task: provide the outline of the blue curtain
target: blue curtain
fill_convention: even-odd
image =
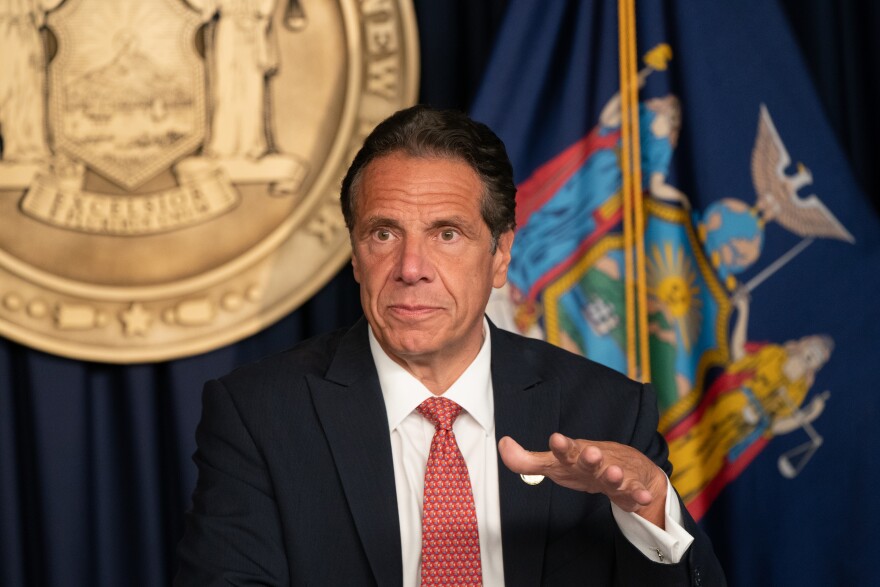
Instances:
[[[352,324],[360,315],[357,287],[347,266],[304,306],[262,332],[236,344],[195,357],[161,363],[123,366],[75,361],[36,351],[0,338],[0,586],[67,586],[168,585],[176,569],[175,549],[183,528],[182,520],[195,482],[194,433],[201,411],[200,400],[202,381],[224,374],[236,366],[287,347],[312,335]],[[871,143],[878,134],[877,114],[868,107],[877,102],[878,16],[878,7],[868,0],[860,4],[861,12],[835,0],[789,1],[795,29],[800,36],[822,96],[866,192],[878,203],[878,167],[873,165]],[[477,89],[506,3],[502,0],[482,2],[416,0],[422,56],[421,102],[466,110]]]

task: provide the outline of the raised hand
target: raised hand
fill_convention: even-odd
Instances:
[[[561,486],[580,491],[604,494],[621,509],[638,514],[661,528],[664,528],[667,479],[662,470],[644,455],[632,447],[613,442],[573,439],[555,432],[549,439],[549,452],[531,452],[524,449],[510,437],[504,437],[499,442],[499,450],[503,463],[514,472],[526,475],[543,475]]]

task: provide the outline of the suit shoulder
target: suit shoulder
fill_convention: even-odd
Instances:
[[[613,388],[620,391],[630,390],[635,393],[639,392],[641,384],[611,368],[542,340],[530,338],[501,329],[494,329],[503,354],[513,353],[512,356],[528,362],[542,377],[549,378],[573,379],[588,381],[597,386]]]
[[[220,382],[230,390],[245,387],[252,389],[266,388],[269,383],[280,381],[292,383],[303,379],[310,374],[321,375],[325,373],[347,330],[341,329],[332,332],[309,338],[288,349],[238,367],[226,375],[219,378]]]

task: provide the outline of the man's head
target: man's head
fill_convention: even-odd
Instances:
[[[364,169],[375,159],[397,152],[416,158],[433,158],[458,159],[468,164],[479,176],[484,188],[480,204],[482,216],[493,237],[493,244],[502,233],[515,228],[515,202],[516,188],[513,178],[513,171],[503,143],[486,125],[472,120],[462,113],[449,110],[437,110],[421,104],[397,112],[378,125],[367,138],[351,164],[342,183],[341,194],[342,212],[350,234],[355,223],[355,206]]]
[[[352,239],[354,275],[361,287],[361,305],[376,337],[387,354],[417,375],[416,370],[445,371],[438,379],[457,377],[476,355],[482,343],[482,317],[492,288],[505,284],[513,238],[515,186],[502,142],[486,127],[467,119],[464,115],[417,107],[395,114],[368,137],[344,181],[342,191],[343,209]]]

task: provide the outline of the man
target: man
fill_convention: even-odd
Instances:
[[[708,540],[694,524],[668,483],[667,448],[657,430],[656,402],[651,388],[545,343],[498,330],[483,316],[491,289],[504,285],[513,240],[515,193],[511,167],[502,143],[488,128],[460,114],[417,106],[394,114],[373,131],[354,160],[342,185],[342,208],[351,237],[354,275],[359,283],[365,318],[350,330],[320,337],[205,385],[203,418],[197,433],[199,478],[180,551],[179,585],[421,585],[448,584],[522,585],[721,585],[725,580]],[[443,424],[430,407],[438,404],[455,418]]]

